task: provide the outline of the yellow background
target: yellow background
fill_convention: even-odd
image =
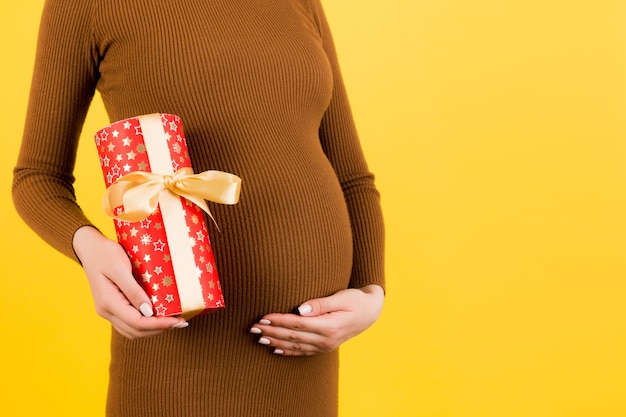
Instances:
[[[364,147],[382,194],[388,234],[387,266],[388,294],[383,318],[368,332],[342,347],[341,416],[496,417],[623,417],[626,413],[626,59],[626,1],[584,0],[391,0],[387,1],[325,0],[325,6],[335,37]],[[0,413],[4,416],[101,416],[104,403],[108,360],[109,326],[94,313],[89,289],[79,267],[44,245],[17,217],[10,201],[10,179],[20,140],[42,0],[3,1],[1,20],[1,199],[1,368]],[[112,226],[98,208],[103,185],[91,134],[108,122],[98,100],[88,118],[77,171],[79,201],[95,222],[110,231]]]

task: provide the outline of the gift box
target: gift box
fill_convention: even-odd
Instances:
[[[95,138],[107,189],[103,201],[103,209],[114,221],[118,241],[126,251],[131,261],[134,276],[149,296],[156,316],[182,316],[187,318],[225,307],[204,213],[212,217],[205,200],[226,204],[235,204],[238,200],[241,180],[237,176],[219,171],[208,171],[198,174],[193,173],[181,119],[175,115],[159,113],[135,117],[116,122],[98,131]]]

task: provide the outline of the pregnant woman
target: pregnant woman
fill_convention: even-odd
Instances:
[[[383,225],[379,196],[361,150],[327,22],[319,0],[48,0],[44,8],[25,130],[14,179],[13,195],[16,207],[26,222],[55,248],[82,264],[90,284],[97,312],[113,326],[107,416],[171,416],[329,417],[337,415],[338,345],[368,328],[379,316],[384,299]],[[99,91],[111,121],[157,112],[176,114],[183,120],[194,171],[219,170],[236,174],[244,180],[238,206],[210,206],[221,230],[211,237],[227,308],[186,321],[179,317],[151,317],[151,302],[132,276],[129,259],[119,244],[103,236],[87,219],[76,202],[73,187],[77,142],[94,92]]]

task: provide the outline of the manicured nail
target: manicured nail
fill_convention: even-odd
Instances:
[[[189,323],[187,322],[180,322],[173,325],[172,328],[175,328],[180,329],[185,328],[189,326]]]
[[[259,343],[265,345],[269,345],[271,343],[269,339],[265,338],[260,338],[258,342]]]
[[[284,351],[280,349],[275,349],[273,353],[279,355],[285,354],[284,353]]]
[[[312,312],[312,307],[306,303],[298,308],[300,315],[306,315]]]
[[[153,311],[149,304],[148,303],[144,303],[140,305],[139,309],[143,316],[146,317],[152,317],[153,315]]]
[[[250,333],[255,334],[260,334],[262,333],[261,329],[254,327],[253,326],[250,330]]]
[[[263,319],[259,321],[260,324],[265,325],[270,325],[271,323],[272,322],[266,319]]]

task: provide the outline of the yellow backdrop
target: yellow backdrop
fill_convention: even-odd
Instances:
[[[496,417],[623,417],[626,413],[626,144],[626,1],[518,0],[393,0],[389,1],[327,0],[325,4],[335,36],[365,150],[382,192],[388,232],[388,296],[383,318],[368,332],[342,347],[341,416]],[[22,129],[42,0],[4,1],[1,22],[2,149],[0,153],[2,216],[0,303],[2,310],[2,416],[102,416],[106,388],[109,328],[94,312],[89,289],[79,267],[44,245],[15,215],[10,200],[10,180]],[[111,232],[111,222],[100,214],[99,203],[103,185],[91,134],[108,122],[97,100],[87,122],[80,151],[77,190],[81,204],[98,225]]]

